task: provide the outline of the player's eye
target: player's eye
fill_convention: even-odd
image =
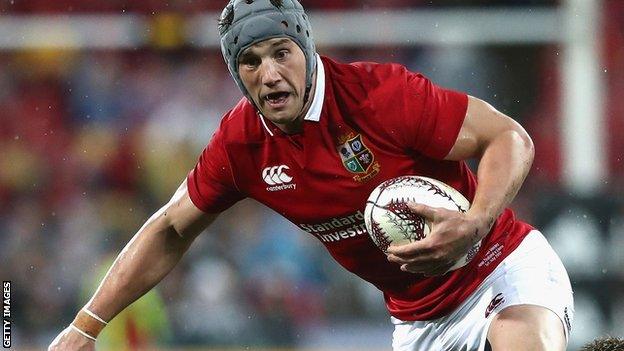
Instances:
[[[239,64],[243,66],[247,69],[253,69],[257,68],[260,64],[260,58],[256,57],[247,56],[247,57],[242,57]]]
[[[254,69],[260,66],[261,61],[260,57],[253,55],[245,55],[241,56],[238,62],[239,66],[243,66],[243,68],[248,69]]]
[[[279,60],[282,60],[288,57],[289,51],[286,49],[281,49],[283,50],[278,50],[275,55],[275,58]]]

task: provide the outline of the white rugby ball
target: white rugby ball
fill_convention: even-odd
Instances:
[[[465,212],[469,209],[470,203],[461,193],[441,181],[421,176],[402,176],[385,181],[377,186],[371,193],[367,201],[365,209],[365,222],[367,231],[377,246],[385,253],[390,244],[401,245],[417,241],[426,237],[431,231],[430,222],[423,217],[411,211],[407,206],[408,202],[420,203],[431,207],[444,208],[450,210]],[[449,271],[463,267],[471,261],[478,251],[481,245],[479,240],[467,254],[457,261]]]

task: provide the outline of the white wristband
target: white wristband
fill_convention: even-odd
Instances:
[[[87,314],[98,321],[104,324],[105,325],[109,324],[106,322],[101,318],[94,313],[89,310],[85,307],[83,307],[82,310]]]
[[[75,326],[76,325],[70,324],[70,327],[74,330],[79,333],[83,336],[93,341],[96,341],[96,338],[88,334]]]

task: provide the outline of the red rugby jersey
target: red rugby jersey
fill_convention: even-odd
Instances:
[[[466,266],[443,276],[430,278],[401,271],[399,265],[389,262],[366,233],[363,216],[366,198],[379,182],[402,175],[420,175],[440,180],[460,191],[467,199],[473,200],[477,179],[464,162],[443,161],[456,139],[467,110],[467,95],[437,87],[421,75],[410,72],[400,65],[368,63],[341,64],[324,57],[319,60],[315,97],[300,134],[288,135],[259,115],[247,100],[243,98],[225,117],[188,177],[188,189],[191,200],[201,210],[210,213],[223,211],[239,200],[249,196],[266,205],[321,241],[336,261],[348,270],[373,284],[383,292],[389,312],[400,320],[430,320],[446,315],[459,305],[511,251],[515,249],[532,227],[515,219],[512,210],[506,209],[498,218],[476,257]]]

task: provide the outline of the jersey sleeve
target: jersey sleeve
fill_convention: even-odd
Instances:
[[[466,94],[443,88],[434,84],[423,75],[411,72],[402,66],[394,65],[391,69],[391,78],[386,80],[385,87],[379,91],[383,93],[379,97],[387,104],[386,108],[396,113],[387,114],[385,118],[394,130],[399,130],[401,136],[399,141],[403,147],[436,159],[443,159],[450,151],[456,140],[464,120],[467,108],[468,98]]]
[[[467,95],[462,93],[442,88],[434,84],[428,79],[421,75],[408,72],[407,89],[415,94],[415,98],[406,100],[405,119],[412,135],[407,137],[407,142],[416,150],[428,156],[439,159],[443,158],[449,153],[457,138],[466,114],[468,101]]]
[[[223,142],[223,135],[220,127],[215,133],[207,146],[202,152],[196,165],[190,172],[187,177],[187,184],[189,196],[196,207],[205,212],[210,213],[217,213],[225,210],[244,197],[238,190],[234,181],[231,167],[229,163]]]

